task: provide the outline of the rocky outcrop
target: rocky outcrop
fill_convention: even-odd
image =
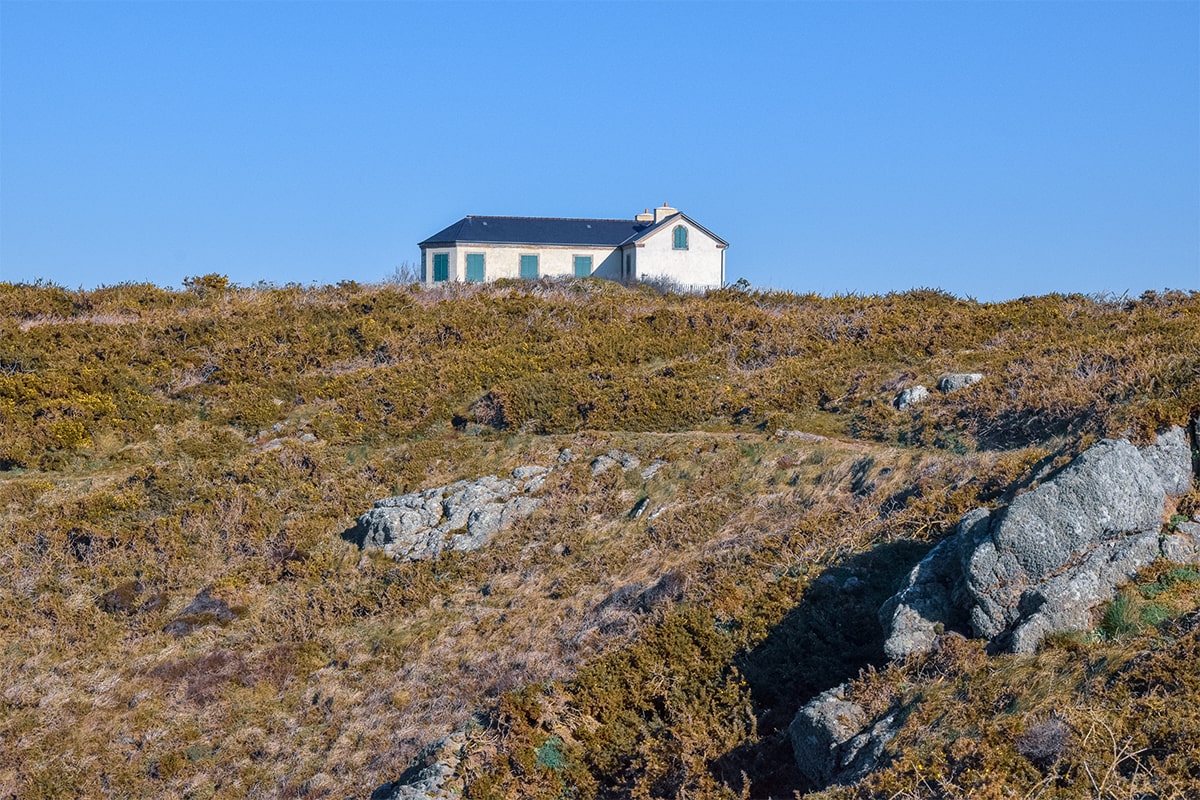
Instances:
[[[624,470],[633,469],[640,465],[640,461],[635,455],[619,450],[612,450],[607,453],[596,457],[591,463],[590,467],[593,475],[599,475],[618,465]]]
[[[362,515],[344,537],[366,550],[380,550],[397,560],[418,560],[436,557],[446,550],[471,551],[479,548],[498,532],[510,526],[513,522],[534,512],[541,504],[541,500],[530,495],[542,487],[549,472],[548,467],[524,466],[514,469],[511,479],[489,476],[473,481],[459,481],[449,485],[376,501],[371,511]]]
[[[937,390],[945,395],[972,385],[984,379],[983,373],[953,373],[942,376],[936,385]],[[893,400],[893,405],[899,410],[904,410],[928,400],[931,392],[925,385],[915,385],[899,392]]]
[[[381,785],[370,796],[370,800],[446,800],[461,798],[465,787],[459,774],[459,767],[465,756],[468,735],[465,730],[459,730],[430,744],[424,748],[411,765],[396,781]]]
[[[937,385],[938,390],[943,393],[951,393],[979,382],[984,378],[983,374],[979,373],[952,373],[941,377]]]
[[[859,705],[843,698],[844,686],[838,686],[819,695],[799,710],[789,728],[795,758],[801,773],[815,785],[823,787],[829,785],[841,768],[843,746],[867,726],[868,720],[865,710]]]
[[[1090,627],[1095,608],[1115,596],[1116,588],[1160,556],[1182,562],[1200,561],[1200,523],[1177,521],[1167,533],[1160,532],[1167,497],[1189,491],[1193,480],[1192,455],[1185,430],[1173,427],[1141,450],[1124,440],[1104,440],[1086,451],[1058,473],[999,510],[976,509],[963,516],[954,534],[933,548],[910,573],[899,591],[880,610],[887,656],[894,659],[935,650],[959,632],[986,638],[991,651],[1032,652],[1046,634]],[[861,706],[846,698],[844,684],[818,695],[800,710],[788,730],[800,772],[816,787],[856,782],[879,764],[903,720],[897,708],[871,719]]]
[[[928,650],[935,637],[945,630],[957,630],[988,639],[990,649],[1030,653],[1045,634],[1089,627],[1093,608],[1114,596],[1117,585],[1132,578],[1137,570],[1164,554],[1174,558],[1200,553],[1200,540],[1187,530],[1160,537],[1160,524],[1166,497],[1186,490],[1191,484],[1191,453],[1184,430],[1176,428],[1161,434],[1153,444],[1140,450],[1125,440],[1104,440],[1087,450],[1051,479],[1015,499],[1007,508],[992,512],[981,508],[964,515],[955,533],[936,547],[910,574],[900,591],[883,606],[879,615],[886,634],[885,652],[893,659]]]

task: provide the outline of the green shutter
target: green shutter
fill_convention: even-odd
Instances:
[[[467,254],[466,259],[466,280],[469,282],[480,282],[484,281],[485,277],[484,254],[478,253],[476,254]]]
[[[436,282],[441,282],[449,280],[449,254],[445,253],[434,254],[433,280]]]
[[[688,232],[686,228],[679,226],[674,229],[674,244],[673,242],[674,249],[688,249]]]
[[[587,277],[591,275],[592,271],[593,260],[591,256],[574,256],[574,277]]]
[[[538,277],[538,255],[520,255],[520,277],[535,279]]]

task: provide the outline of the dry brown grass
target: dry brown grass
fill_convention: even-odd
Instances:
[[[611,667],[640,652],[656,702],[671,710],[658,738],[612,740],[597,762],[624,753],[646,767],[626,774],[628,791],[718,793],[735,788],[738,770],[756,771],[753,753],[730,756],[715,773],[705,765],[774,736],[783,711],[753,708],[772,681],[800,693],[820,678],[780,677],[773,659],[828,620],[819,575],[882,574],[871,547],[910,558],[974,503],[995,501],[1036,463],[1099,433],[1178,420],[1196,407],[1196,297],[1156,296],[1127,304],[1053,297],[985,307],[935,294],[832,299],[732,292],[682,298],[591,281],[410,290],[392,287],[240,288],[206,275],[179,293],[133,284],[87,292],[0,284],[0,671],[0,785],[22,796],[323,797],[362,795],[397,775],[416,750],[489,706],[522,713],[521,689],[548,686],[529,737],[559,736],[569,752],[600,711],[570,705],[572,680],[588,674],[592,693],[622,719]],[[476,554],[407,565],[360,553],[337,535],[378,497],[553,461],[564,446],[579,456],[548,481],[543,508]],[[990,381],[904,415],[889,406],[898,381],[931,381],[946,369],[987,371]],[[163,628],[204,589],[236,611],[235,617],[175,639]],[[863,644],[838,639],[805,662],[824,677],[871,660]],[[589,459],[615,447],[666,465],[652,478],[615,470],[592,477]],[[491,396],[483,430],[451,424]],[[777,429],[801,429],[831,437],[815,442],[774,437]],[[106,606],[104,597],[123,586],[130,598]],[[498,788],[509,778],[479,765]],[[509,774],[517,786],[540,772]]]

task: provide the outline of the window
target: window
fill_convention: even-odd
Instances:
[[[624,273],[625,277],[631,276],[632,272],[632,253],[627,252],[625,256],[624,269]]]
[[[688,250],[688,230],[682,226],[676,226],[673,231],[673,249],[680,250]]]
[[[449,253],[438,253],[434,255],[433,278],[435,282],[449,281]]]
[[[422,282],[428,281],[427,264],[427,252],[423,249],[421,250],[420,273],[420,278]]]
[[[574,277],[587,277],[591,275],[592,271],[593,260],[592,256],[574,256]]]
[[[469,282],[482,282],[485,278],[485,256],[481,253],[470,253],[466,255],[466,280]]]
[[[536,279],[538,276],[538,255],[520,255],[520,278],[531,278]]]

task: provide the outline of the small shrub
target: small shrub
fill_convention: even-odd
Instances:
[[[482,397],[473,405],[471,410],[476,423],[497,430],[505,430],[510,424],[506,411],[506,403],[502,394],[496,391],[490,391]]]
[[[1105,607],[1099,628],[1101,633],[1109,639],[1115,639],[1138,631],[1143,625],[1141,618],[1134,601],[1128,594],[1121,592]]]
[[[1159,604],[1151,603],[1146,605],[1140,610],[1139,617],[1142,624],[1146,626],[1156,627],[1171,619],[1174,615],[1170,609]]]
[[[1017,751],[1037,767],[1044,772],[1063,756],[1071,742],[1072,736],[1070,729],[1065,721],[1055,716],[1032,724],[1016,737],[1015,744]]]
[[[557,771],[562,770],[565,766],[565,759],[562,750],[562,739],[557,736],[551,736],[536,750],[538,766]]]

